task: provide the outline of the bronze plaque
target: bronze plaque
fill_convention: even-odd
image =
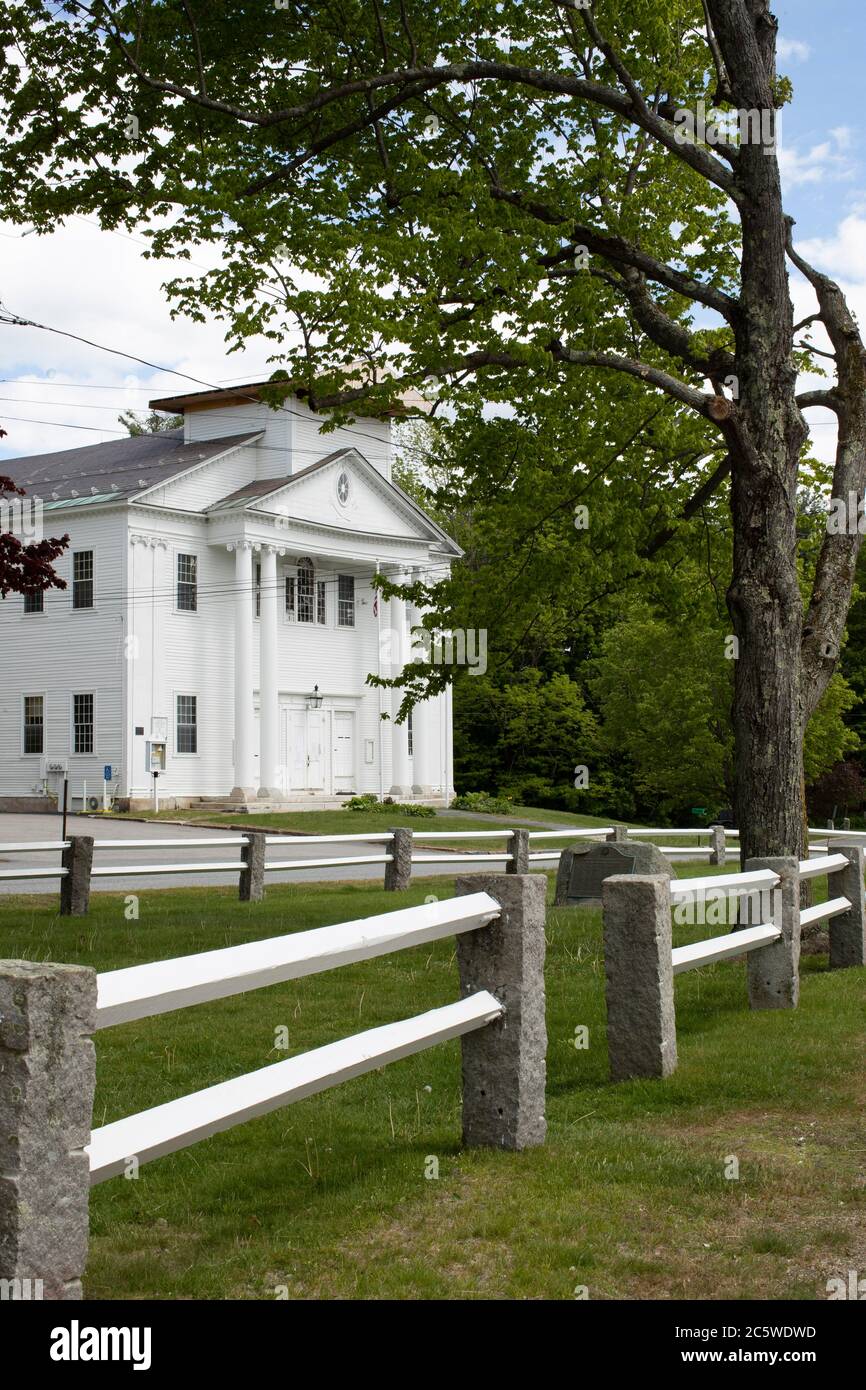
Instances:
[[[595,847],[583,853],[575,853],[572,859],[566,901],[568,905],[583,905],[589,901],[602,903],[602,884],[605,879],[614,875],[629,874],[633,872],[637,857],[621,848],[604,845]]]

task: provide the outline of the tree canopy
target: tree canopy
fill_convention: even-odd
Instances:
[[[196,319],[213,309],[226,320],[231,346],[266,334],[281,374],[273,400],[301,390],[314,407],[374,412],[394,403],[408,385],[425,385],[460,419],[474,420],[482,409],[517,409],[522,423],[578,398],[602,445],[585,466],[622,472],[622,401],[643,398],[647,433],[659,402],[667,408],[669,464],[660,459],[652,494],[693,487],[677,511],[690,516],[729,478],[733,544],[725,598],[740,652],[734,668],[735,797],[745,855],[788,853],[800,842],[803,733],[837,666],[861,536],[824,531],[805,603],[798,557],[797,499],[810,406],[829,409],[840,422],[832,492],[841,498],[866,486],[866,350],[842,289],[799,253],[782,197],[776,137],[777,112],[792,92],[776,65],[776,21],[766,0],[423,0],[290,0],[267,6],[243,0],[11,1],[0,16],[0,36],[16,56],[0,75],[7,139],[0,157],[0,192],[12,215],[43,232],[74,211],[95,214],[103,226],[144,228],[155,253],[189,259],[195,243],[218,242],[223,254],[212,273],[176,277],[168,287],[175,305]],[[789,266],[806,278],[816,311],[795,325],[788,280]],[[797,369],[827,362],[832,379],[824,389],[798,390]],[[575,421],[560,407],[558,428],[567,439]],[[809,339],[818,323],[830,353]]]

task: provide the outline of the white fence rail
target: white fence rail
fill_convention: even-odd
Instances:
[[[866,852],[861,844],[848,843],[836,851],[798,861],[793,857],[750,861],[744,872],[672,881],[664,873],[639,877],[614,876],[602,883],[610,1072],[613,1080],[668,1076],[677,1066],[677,1047],[673,980],[677,975],[712,964],[745,956],[750,1007],[757,1009],[793,1008],[798,1004],[801,930],[828,920],[830,968],[866,965],[866,897],[863,890]],[[729,898],[740,900],[736,909],[742,923],[727,934],[675,947],[672,943],[672,917],[681,908],[703,910]],[[827,876],[828,901],[801,908],[801,882]],[[744,913],[742,899],[751,899]],[[708,913],[699,920],[713,920]]]
[[[714,963],[735,958],[747,952],[780,940],[781,933],[779,929],[769,924],[759,924],[733,933],[676,948],[672,950],[673,973],[675,975]]]
[[[140,1164],[182,1149],[225,1130],[434,1045],[487,1025],[503,1016],[503,1005],[485,990],[450,1005],[405,1020],[381,1026],[191,1094],[94,1130],[88,1148],[92,1186],[123,1172],[133,1154]]]
[[[109,972],[97,975],[95,1031],[269,986],[457,935],[478,931],[503,917],[499,902],[485,891],[458,897],[308,931]],[[140,1164],[174,1151],[372,1069],[491,1023],[503,1015],[506,1005],[485,988],[474,988],[455,1004],[367,1031],[156,1107],[94,1130],[88,1148],[92,1184],[121,1173],[132,1154]],[[531,927],[523,898],[532,892],[544,904],[542,881],[515,881],[516,900],[509,903],[509,932]],[[544,935],[544,909],[537,915]],[[505,981],[514,970],[505,963]],[[492,972],[504,970],[502,959]],[[472,974],[477,984],[477,962]]]
[[[524,872],[556,865],[563,851],[554,843],[624,837],[657,841],[661,852],[673,861],[694,862],[710,856],[712,862],[724,863],[724,845],[738,840],[739,831],[720,827],[568,827],[536,830],[504,826],[500,829],[391,830],[303,836],[270,833],[254,829],[242,834],[159,839],[129,838],[94,838],[86,855],[76,861],[76,850],[88,837],[0,844],[0,865],[5,855],[60,854],[60,864],[1,866],[0,883],[54,880],[61,884],[61,912],[82,915],[88,910],[90,880],[163,878],[178,875],[238,874],[241,897],[254,900],[262,896],[267,874],[380,866],[385,870],[385,888],[400,889],[408,886],[413,866],[479,867]],[[840,860],[829,845],[811,843],[808,860],[801,863],[801,876],[806,879],[837,871]],[[374,852],[318,857],[284,857],[274,851],[287,846],[373,848]],[[114,857],[144,850],[213,851],[217,856],[150,862]],[[708,891],[710,880],[694,879],[671,885],[675,897]],[[847,837],[850,844],[858,833],[866,845],[866,832],[809,829],[809,837]],[[441,842],[468,842],[469,849],[437,848]],[[238,848],[241,859],[223,858],[221,851]],[[668,841],[708,839],[711,843],[688,845]],[[482,848],[486,842],[505,841],[504,847]],[[78,887],[63,882],[73,876]]]
[[[11,998],[17,1024],[13,1041],[0,1032],[0,1071],[10,1083],[0,1088],[0,1133],[14,1135],[11,1187],[19,1199],[0,1208],[0,1246],[17,1277],[44,1279],[46,1298],[77,1297],[88,1246],[89,1187],[245,1122],[446,1041],[461,1038],[464,1144],[518,1150],[544,1142],[546,1049],[544,974],[546,882],[538,876],[513,875],[491,880],[497,892],[474,892],[470,879],[458,880],[455,898],[360,920],[103,974],[80,967],[8,961],[0,963],[0,1004]],[[89,1032],[252,990],[452,936],[456,936],[461,997],[438,1008],[360,1032],[93,1129],[91,1120],[95,1077]],[[40,1198],[20,1219],[30,1193]]]
[[[483,927],[500,914],[499,904],[484,892],[474,895],[427,904],[333,926],[99,974],[97,978],[97,1030],[122,1023],[302,977]]]

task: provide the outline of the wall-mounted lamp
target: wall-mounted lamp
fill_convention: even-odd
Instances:
[[[307,709],[319,709],[322,705],[323,701],[323,697],[319,692],[319,686],[316,684],[312,693],[308,694],[307,699]]]

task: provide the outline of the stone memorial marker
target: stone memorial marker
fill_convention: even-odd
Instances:
[[[632,874],[665,874],[676,877],[670,863],[654,845],[635,841],[624,840],[590,845],[580,843],[563,850],[560,859],[555,892],[555,905],[602,907],[602,882],[613,875]]]

